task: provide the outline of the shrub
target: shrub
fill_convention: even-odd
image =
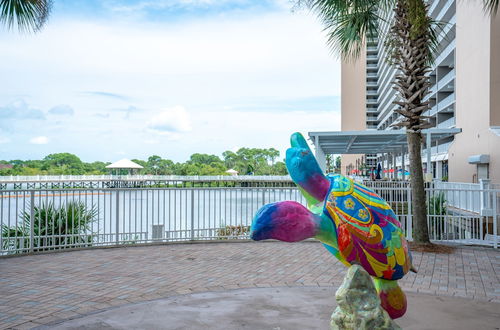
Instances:
[[[40,206],[34,206],[34,218],[33,229],[34,233],[33,248],[34,251],[40,251],[58,248],[92,246],[93,234],[89,233],[98,213],[95,207],[88,208],[83,202],[69,202],[58,207],[51,203],[45,203]],[[3,240],[2,249],[7,250],[15,250],[14,254],[30,248],[31,220],[30,211],[25,211],[20,214],[22,220],[21,224],[15,227],[9,227],[3,224],[1,229]]]
[[[447,213],[447,209],[445,196],[443,192],[440,192],[429,198],[428,205],[428,215],[446,215]]]
[[[445,196],[443,192],[439,192],[429,198],[427,205],[427,215],[428,213],[429,232],[431,239],[435,239],[438,240],[443,239],[444,229],[446,219],[447,211],[447,202]]]
[[[250,226],[238,225],[227,225],[218,229],[217,230],[217,235],[219,239],[229,239],[242,238],[242,236],[246,236],[248,235],[250,230]]]

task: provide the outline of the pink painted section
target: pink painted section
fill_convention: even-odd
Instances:
[[[393,214],[392,210],[391,212],[385,211],[388,213],[384,214],[378,212],[372,208],[371,211],[373,213],[377,215],[379,219],[379,221],[378,225],[382,227],[384,227],[387,225],[386,221],[391,223],[397,227],[398,228],[402,229],[401,223],[391,215]]]
[[[306,189],[316,200],[320,201],[324,200],[329,190],[330,186],[330,181],[323,176],[325,175],[318,173],[312,175],[309,179],[304,185]]]
[[[314,237],[318,230],[318,225],[313,214],[299,203],[291,201],[286,201],[278,204],[278,206],[272,214],[272,238],[282,241],[289,242],[295,242]]]

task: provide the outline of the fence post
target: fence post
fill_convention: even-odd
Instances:
[[[191,189],[191,224],[191,240],[194,241],[194,206],[194,189]]]
[[[116,245],[120,244],[119,243],[119,190],[116,190],[116,208],[115,212],[116,220],[115,218],[116,224]]]
[[[484,213],[483,210],[490,209],[490,201],[489,197],[490,197],[487,191],[490,187],[490,180],[488,179],[480,179],[480,208],[478,211],[482,214]]]
[[[493,222],[493,229],[494,233],[493,237],[494,241],[493,246],[496,250],[498,247],[498,201],[497,192],[496,190],[490,191],[493,196],[493,214],[492,218]]]
[[[407,187],[407,239],[412,240],[413,240],[412,232],[413,226],[412,206],[412,201],[411,188],[409,184]]]
[[[32,191],[30,191],[30,253],[34,252],[34,240],[35,214],[34,208],[35,200],[35,193],[32,189]]]

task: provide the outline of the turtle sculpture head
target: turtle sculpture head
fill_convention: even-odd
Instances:
[[[287,242],[296,242],[309,238],[315,238],[321,241],[326,248],[345,265],[360,264],[373,278],[383,307],[393,319],[400,317],[406,312],[406,297],[397,283],[409,270],[413,270],[410,251],[401,226],[390,206],[377,194],[363,185],[341,175],[325,176],[301,133],[294,133],[291,138],[291,147],[287,150],[286,165],[292,179],[298,186],[307,201],[307,208],[301,204],[294,201],[285,201],[265,205],[257,213],[252,223],[250,235],[253,240],[275,239]]]

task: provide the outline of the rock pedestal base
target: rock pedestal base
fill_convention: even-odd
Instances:
[[[331,330],[362,330],[385,329],[389,330],[396,329],[401,329],[390,317],[386,311],[380,306],[380,300],[375,288],[373,281],[368,273],[361,267],[357,265],[353,265],[349,269],[342,284],[336,292],[336,299],[338,306],[331,316]]]

